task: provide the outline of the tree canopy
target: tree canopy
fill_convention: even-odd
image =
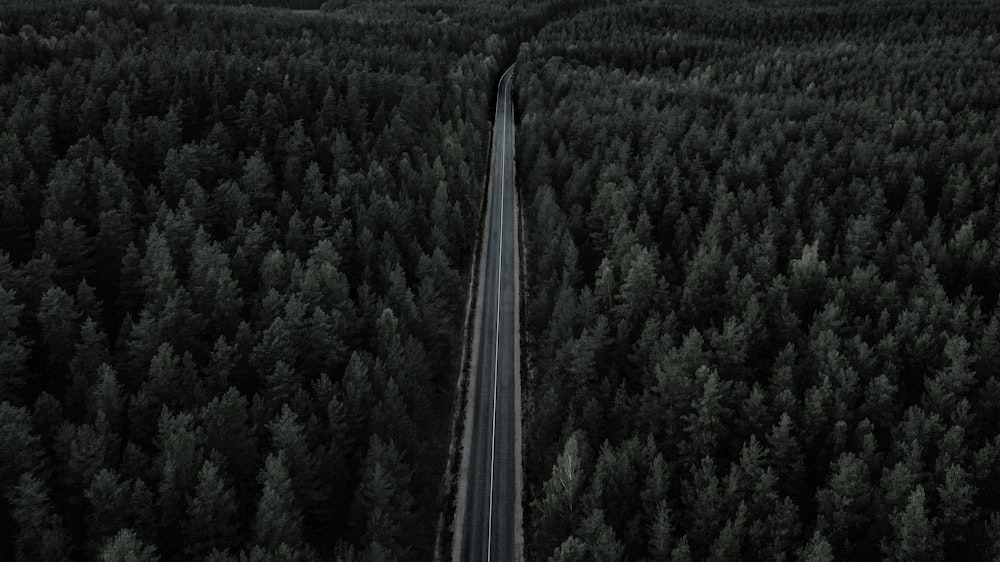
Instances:
[[[489,27],[474,27],[471,12],[453,19],[411,3],[354,6],[335,15],[305,15],[279,10],[154,2],[0,3],[0,427],[7,458],[0,466],[0,559],[211,560],[429,558],[433,543],[450,427],[450,410],[458,371],[462,312],[482,199],[493,82],[508,47]],[[281,2],[283,7],[319,7],[305,2]]]
[[[515,99],[519,121],[517,161],[528,252],[525,312],[529,365],[525,455],[528,553],[539,560],[990,560],[996,553],[998,499],[996,481],[1000,270],[998,176],[998,14],[988,1],[955,0],[943,2],[717,3],[634,2],[601,5],[549,23],[519,49]]]

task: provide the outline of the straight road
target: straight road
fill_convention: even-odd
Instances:
[[[520,549],[516,542],[520,510],[519,477],[519,388],[516,369],[516,308],[518,271],[517,242],[518,223],[513,161],[514,149],[514,129],[511,93],[514,66],[501,76],[498,88],[484,236],[479,275],[480,290],[474,322],[475,335],[469,402],[470,414],[467,418],[463,465],[465,477],[460,486],[454,553],[461,561],[512,562],[520,557]]]

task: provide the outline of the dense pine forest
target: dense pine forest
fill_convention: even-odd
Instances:
[[[666,560],[900,560],[995,560],[1000,554],[1000,252],[1000,113],[1000,11],[988,0],[858,2],[824,7],[731,5],[683,6],[644,0],[589,9],[548,25],[518,53],[518,173],[527,239],[526,344],[531,353],[526,410],[527,551],[537,560],[569,561]]]
[[[439,516],[451,508],[445,469],[467,294],[479,227],[496,79],[516,59],[517,180],[524,208],[525,549],[530,560],[990,561],[1000,556],[1000,169],[1000,13],[990,0],[776,2],[352,0],[217,1],[318,10],[322,13],[161,1],[0,2],[0,560],[206,561],[210,562],[430,560]]]
[[[274,10],[213,8],[152,2],[7,3],[0,6],[0,445],[0,559],[29,561],[90,560],[397,560],[430,558],[447,448],[468,273],[481,204],[492,94],[505,44],[484,30],[401,6],[379,17],[319,18]]]

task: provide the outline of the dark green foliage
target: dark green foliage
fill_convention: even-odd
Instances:
[[[45,561],[53,561],[64,560],[69,553],[70,543],[62,523],[62,519],[55,511],[44,483],[29,473],[24,473],[21,478],[11,499],[13,519],[19,530],[15,544],[15,552],[18,559]]]
[[[538,560],[977,560],[1000,556],[1000,437],[1000,331],[998,237],[997,12],[985,1],[706,5],[645,1],[582,7],[578,0],[521,3],[333,0],[318,14],[115,1],[0,5],[0,446],[0,559],[208,560],[429,559],[447,423],[455,367],[466,271],[475,241],[494,77],[522,40],[518,70],[518,167],[528,248],[525,321],[533,364],[526,434],[528,554]],[[313,0],[272,0],[253,3],[317,9]]]
[[[499,28],[524,30],[555,4],[542,2],[500,26],[497,7],[394,2],[337,7],[347,17],[153,2],[133,4],[111,0],[85,3],[0,3],[0,446],[0,559],[213,560],[333,559],[350,550],[386,557],[430,558],[450,421],[447,405],[453,403],[465,290],[480,209],[493,83],[509,47],[494,34]],[[319,8],[320,1],[262,2],[291,8]]]
[[[259,477],[259,482],[263,490],[257,507],[254,529],[255,545],[272,556],[282,556],[278,553],[291,552],[296,559],[304,555],[305,542],[303,532],[303,517],[301,509],[297,504],[289,473],[285,465],[283,451],[276,455],[269,455]]]
[[[961,0],[932,3],[902,1],[845,3],[686,3],[651,1],[605,4],[550,23],[520,49],[517,69],[518,167],[527,247],[526,340],[531,359],[525,434],[527,550],[535,560],[990,560],[995,556],[997,491],[997,355],[1000,282],[998,172],[1000,74],[995,73],[1000,16],[989,1]]]
[[[18,329],[22,323],[20,317],[24,307],[17,300],[13,290],[7,289],[0,285],[0,372],[3,376],[0,380],[0,396],[12,396],[25,385],[27,374],[26,369],[29,352],[28,341],[20,335]]]
[[[109,539],[100,550],[99,559],[103,562],[159,562],[160,557],[155,546],[143,542],[132,529],[124,528],[113,537]]]

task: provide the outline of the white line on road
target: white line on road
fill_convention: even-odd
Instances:
[[[487,562],[491,561],[492,517],[494,478],[496,411],[498,379],[499,339],[501,291],[503,231],[504,189],[506,132],[506,103],[504,103],[504,114],[501,139],[501,158],[500,195],[499,199],[500,207],[498,269],[496,334],[495,347],[494,387],[493,400],[491,448],[490,488],[487,553]],[[513,70],[513,64],[501,77],[498,87],[498,98],[496,114],[499,115],[499,111],[505,76]]]

